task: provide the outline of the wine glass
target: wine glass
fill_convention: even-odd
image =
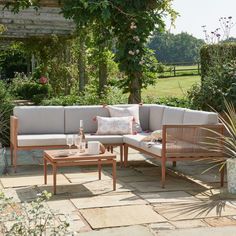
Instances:
[[[73,136],[71,135],[67,135],[66,140],[68,146],[70,150],[71,148],[71,147],[73,144]]]

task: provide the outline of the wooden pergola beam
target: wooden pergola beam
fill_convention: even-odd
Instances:
[[[48,36],[53,34],[65,36],[67,35],[69,36],[74,34],[76,27],[72,20],[65,19],[61,13],[61,8],[60,8],[57,0],[40,0],[40,7],[37,11],[32,7],[20,11],[19,13],[15,14],[8,9],[4,9],[4,5],[0,5],[0,24],[4,25],[7,29],[1,36],[1,38],[10,39],[17,38],[15,39],[42,36]],[[0,3],[7,2],[0,0]]]

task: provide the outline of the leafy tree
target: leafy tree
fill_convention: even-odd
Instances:
[[[204,41],[200,39],[198,39],[193,36],[183,32],[179,34],[175,35],[170,33],[156,32],[155,32],[149,43],[149,47],[153,50],[155,51],[155,55],[157,59],[161,62],[166,63],[176,63],[187,62],[194,63],[198,61],[199,59],[199,52],[201,47],[204,43]]]

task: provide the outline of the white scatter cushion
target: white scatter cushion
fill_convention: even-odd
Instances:
[[[133,130],[132,128],[133,124],[133,118],[132,116],[124,117],[102,117],[98,116],[96,117],[98,124],[97,134],[102,135],[121,134],[132,134]]]
[[[139,113],[139,105],[136,105],[128,107],[120,108],[121,107],[109,106],[110,105],[106,106],[108,109],[111,117],[125,117],[132,116],[134,118],[133,127],[133,131],[136,132],[142,132],[142,129],[140,124]]]

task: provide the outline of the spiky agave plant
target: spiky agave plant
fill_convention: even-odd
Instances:
[[[208,137],[206,138],[210,141],[209,142],[205,142],[203,143],[207,144],[211,151],[218,152],[220,151],[227,158],[235,158],[236,160],[236,110],[233,103],[231,102],[227,102],[225,99],[224,103],[225,103],[226,110],[224,110],[222,114],[219,114],[219,119],[223,126],[224,126],[225,132],[223,133],[211,130],[207,130],[214,134],[214,137]],[[225,165],[226,161],[218,160],[220,159],[216,159],[211,162],[215,163],[215,165],[206,170],[206,171],[213,168],[217,166],[220,166],[220,171]]]

